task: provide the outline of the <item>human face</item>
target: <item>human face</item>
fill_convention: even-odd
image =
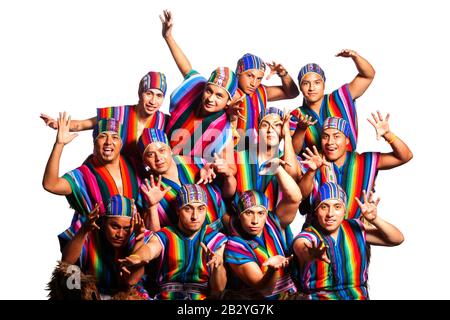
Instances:
[[[250,235],[255,236],[261,234],[265,225],[267,217],[267,210],[264,208],[258,206],[254,207],[248,209],[241,213],[239,217],[241,225],[244,231]]]
[[[157,174],[162,174],[166,173],[169,169],[172,163],[172,155],[170,147],[165,144],[161,142],[153,142],[146,148],[143,154],[143,160],[146,165],[150,167],[151,171]]]
[[[179,220],[178,224],[179,228],[185,232],[186,234],[191,235],[200,230],[205,220],[207,211],[207,206],[203,203],[198,203],[194,202],[184,206],[177,210]]]
[[[257,88],[261,85],[261,82],[264,76],[264,72],[260,70],[254,69],[250,69],[238,75],[238,85],[241,90],[245,93],[249,95],[253,94]]]
[[[103,132],[98,135],[94,143],[94,154],[104,163],[110,163],[118,159],[122,145],[122,141],[119,135],[115,132],[111,132]]]
[[[330,235],[336,235],[339,227],[345,217],[346,209],[343,203],[338,200],[331,199],[325,201],[320,204],[316,210],[316,214],[317,216],[318,222],[322,228],[326,230]]]
[[[223,110],[227,105],[230,100],[228,94],[226,90],[216,85],[208,83],[203,91],[202,100],[202,111],[207,114],[217,112]]]
[[[325,84],[321,76],[316,73],[310,72],[305,75],[299,84],[302,93],[307,103],[310,104],[316,103],[322,99],[324,95]]]
[[[335,162],[345,157],[346,149],[349,143],[349,139],[340,131],[336,129],[332,128],[327,128],[329,129],[324,130],[321,136],[322,149],[325,155],[327,160]]]
[[[275,147],[279,145],[282,128],[283,123],[278,115],[268,115],[261,121],[259,130],[260,132],[260,141],[264,144],[271,147]]]
[[[164,95],[162,91],[158,89],[149,89],[146,91],[141,93],[140,98],[139,104],[147,116],[151,116],[152,115],[157,111],[158,111],[162,104],[164,100]]]
[[[129,239],[131,231],[131,219],[128,217],[106,217],[105,224],[105,232],[106,238],[111,245],[115,248],[120,248],[126,245]]]

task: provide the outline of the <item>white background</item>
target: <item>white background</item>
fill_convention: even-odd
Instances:
[[[56,235],[69,225],[72,215],[65,198],[44,192],[40,181],[57,132],[45,127],[39,116],[40,111],[56,116],[59,111],[69,111],[75,120],[94,116],[96,107],[137,103],[138,80],[149,70],[163,71],[167,75],[169,94],[182,79],[161,36],[159,15],[163,8],[172,9],[175,18],[174,35],[196,69],[207,76],[217,65],[235,68],[236,60],[249,51],[268,61],[274,60],[283,63],[295,79],[301,65],[316,61],[326,71],[328,92],[353,79],[357,71],[351,59],[333,57],[342,48],[354,49],[371,62],[377,71],[373,84],[357,102],[360,133],[358,151],[390,151],[386,142],[376,140],[373,127],[365,120],[371,111],[391,112],[391,130],[409,144],[414,153],[414,159],[403,167],[379,173],[376,193],[382,197],[379,210],[380,216],[397,225],[404,233],[406,240],[401,246],[393,248],[374,247],[369,275],[370,292],[373,299],[449,299],[450,278],[446,275],[449,262],[448,247],[448,130],[444,129],[449,120],[448,85],[449,65],[448,32],[450,26],[443,1],[299,1],[55,1],[2,1],[0,5],[0,107],[2,111],[0,131],[2,152],[0,184],[2,224],[1,228],[0,299],[46,299],[45,286],[60,254]],[[64,149],[60,174],[79,166],[92,149],[91,132],[84,132]],[[292,109],[302,103],[299,97],[274,104]],[[168,110],[169,98],[164,101],[163,110]],[[266,84],[279,84],[276,77]]]

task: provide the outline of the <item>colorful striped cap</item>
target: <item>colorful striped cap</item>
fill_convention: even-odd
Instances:
[[[322,184],[319,190],[315,200],[315,209],[317,209],[322,202],[329,200],[336,200],[341,201],[346,207],[347,201],[347,196],[345,192],[341,186],[333,182],[327,182],[323,184]]]
[[[227,67],[219,67],[212,72],[207,82],[216,85],[226,90],[231,100],[234,95],[238,85],[236,76],[234,72]]]
[[[117,133],[121,138],[122,131],[122,127],[121,123],[117,120],[113,118],[105,118],[98,120],[96,125],[94,127],[93,133],[93,137],[94,141],[95,141],[99,134],[105,132],[113,132]]]
[[[259,57],[249,53],[247,53],[239,59],[237,63],[236,72],[236,74],[240,74],[248,70],[254,69],[259,70],[263,72],[265,72],[266,68],[266,65],[264,61]]]
[[[198,185],[194,184],[184,184],[180,189],[176,197],[177,204],[178,208],[181,208],[192,203],[202,203],[207,206],[207,197],[206,193],[202,187]]]
[[[342,132],[346,137],[349,137],[350,133],[350,128],[346,120],[342,118],[336,117],[330,117],[326,118],[323,124],[322,131],[323,131],[329,128],[333,128],[338,130]]]
[[[280,109],[276,107],[270,107],[265,110],[264,115],[261,120],[260,123],[265,118],[270,115],[278,115],[283,120],[284,114],[283,110]]]
[[[267,210],[268,204],[268,200],[264,193],[261,192],[256,190],[249,190],[240,194],[239,199],[237,205],[238,213],[240,214],[249,209],[253,207],[261,207]]]
[[[298,80],[300,84],[302,80],[305,75],[312,72],[317,74],[321,77],[324,82],[326,81],[325,73],[324,72],[320,66],[314,63],[308,63],[300,69],[298,76]]]
[[[170,147],[170,145],[167,137],[164,131],[163,131],[159,129],[151,128],[145,128],[142,133],[138,141],[138,150],[142,156],[145,150],[151,143],[158,142],[164,143]]]
[[[136,209],[135,208],[134,201],[122,195],[118,194],[116,194],[110,198],[105,215],[111,217],[127,217],[131,218]]]
[[[165,96],[167,87],[166,77],[163,73],[159,72],[150,71],[142,78],[139,84],[139,88],[138,92],[139,96],[144,92],[145,92],[150,89],[159,89]]]

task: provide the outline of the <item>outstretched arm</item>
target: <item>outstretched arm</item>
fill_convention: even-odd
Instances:
[[[97,117],[93,117],[88,119],[82,120],[71,120],[70,125],[70,132],[75,132],[93,129],[97,122]],[[46,125],[53,129],[58,129],[58,121],[49,116],[45,114],[41,113],[40,118],[44,121]]]
[[[299,95],[299,90],[297,86],[292,78],[288,73],[286,69],[280,64],[275,62],[270,63],[266,63],[269,67],[271,71],[267,77],[268,80],[272,75],[276,74],[280,77],[282,84],[281,86],[270,86],[266,87],[267,91],[267,97],[268,101],[274,101],[288,99],[293,99]]]
[[[205,244],[201,242],[200,244],[207,259],[207,264],[209,267],[210,272],[209,285],[212,292],[220,292],[224,290],[226,285],[227,279],[226,270],[224,266],[223,260],[223,256],[225,247],[225,245],[223,245],[213,253]]]
[[[411,151],[407,145],[390,130],[388,121],[389,119],[389,112],[386,116],[384,120],[383,117],[379,111],[377,111],[377,114],[372,113],[373,120],[368,118],[368,120],[374,127],[376,131],[378,140],[382,136],[392,147],[393,151],[389,153],[383,153],[380,155],[380,159],[378,163],[378,170],[385,170],[394,168],[404,164],[412,159],[413,155]]]
[[[183,76],[184,77],[193,69],[190,62],[175,40],[172,35],[173,20],[172,13],[165,9],[163,13],[164,17],[160,15],[160,19],[162,23],[162,35],[166,42],[170,50],[175,62]]]
[[[373,200],[374,195],[371,190],[369,200],[367,197],[367,193],[363,191],[364,204],[359,199],[355,197],[355,200],[358,204],[364,217],[372,226],[368,226],[364,225],[366,232],[366,239],[368,243],[373,245],[388,246],[396,246],[400,244],[404,241],[404,237],[400,230],[393,225],[387,222],[380,218],[377,214],[377,206],[380,200],[380,198]]]
[[[62,115],[61,112],[57,120],[58,126],[57,138],[46,166],[43,179],[43,186],[45,190],[58,195],[68,195],[72,193],[71,187],[68,181],[63,178],[59,177],[59,166],[62,153],[64,146],[75,138],[77,134],[69,134],[70,121],[71,123],[70,116],[67,117],[65,111]]]
[[[293,166],[285,166],[285,169],[290,176],[297,182],[298,182],[302,174],[300,166],[294,149],[293,142],[290,132],[290,120],[291,116],[289,111],[283,118],[283,124],[282,133],[284,141],[284,152],[283,159],[289,163]]]
[[[359,55],[356,51],[348,49],[344,49],[335,56],[340,57],[350,57],[354,62],[358,71],[358,73],[354,79],[349,83],[349,90],[351,95],[354,100],[358,98],[363,95],[366,90],[370,85],[373,80],[375,75],[375,71],[371,64],[365,59]]]
[[[312,192],[314,185],[314,180],[315,174],[318,169],[324,165],[328,166],[332,165],[325,160],[324,156],[320,155],[315,145],[312,152],[309,148],[306,148],[306,153],[303,153],[303,158],[306,160],[301,161],[301,163],[308,166],[308,170],[302,177],[299,183],[299,186],[303,197],[307,197]]]
[[[297,124],[296,129],[292,137],[292,142],[294,149],[295,154],[299,154],[303,148],[306,132],[309,126],[313,125],[317,123],[317,120],[312,120],[312,116],[305,116],[301,113]]]
[[[299,238],[294,241],[293,248],[298,264],[302,266],[311,261],[316,260],[321,260],[327,263],[331,263],[327,255],[327,248],[322,241],[319,245],[304,238]]]

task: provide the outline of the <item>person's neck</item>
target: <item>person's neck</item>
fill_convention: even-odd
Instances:
[[[345,163],[347,155],[347,152],[343,152],[345,153],[339,158],[334,161],[335,164],[339,167],[340,167]]]
[[[200,230],[194,231],[187,230],[179,223],[177,224],[178,228],[184,236],[185,236],[191,240],[200,232]]]
[[[120,154],[118,157],[108,162],[102,161],[104,160],[99,157],[97,157],[98,162],[109,171],[120,170]]]
[[[278,146],[274,146],[260,145],[263,147],[259,150],[258,151],[258,157],[262,162],[278,157]]]
[[[324,98],[322,97],[321,99],[317,101],[312,103],[308,102],[306,102],[306,105],[311,109],[318,114],[320,113],[320,109]]]
[[[197,107],[196,114],[197,116],[201,118],[205,118],[211,113],[207,112],[204,108],[203,105],[198,108]]]
[[[178,170],[177,166],[173,158],[173,156],[170,160],[171,163],[168,170],[163,174],[161,175],[165,178],[174,181],[179,181],[179,177]]]

